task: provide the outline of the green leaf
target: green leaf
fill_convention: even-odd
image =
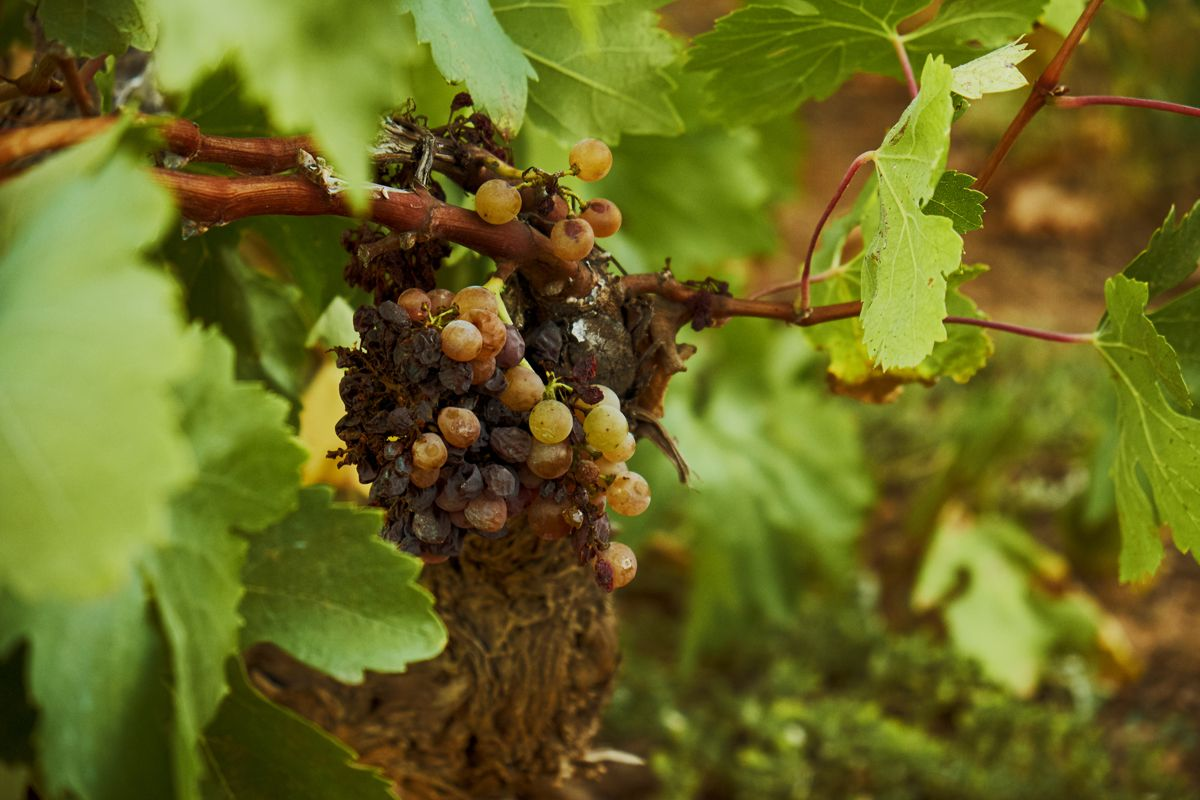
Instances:
[[[1194,404],[1200,404],[1200,289],[1194,288],[1151,314],[1150,318],[1155,328],[1169,343],[1176,353],[1186,382],[1191,391]]]
[[[43,23],[46,36],[67,44],[77,55],[89,57],[107,53],[119,56],[131,45],[143,50],[154,48],[159,20],[153,10],[153,0],[89,0],[83,3],[76,0],[42,0],[38,6],[38,18]]]
[[[230,529],[260,530],[296,507],[300,468],[306,455],[286,424],[288,403],[259,386],[234,381],[234,349],[216,331],[195,332],[200,356],[197,368],[178,388],[184,410],[183,424],[200,467],[196,480],[173,503],[170,542],[147,558],[145,568],[155,592],[171,654],[175,681],[175,764],[180,786],[196,786],[202,766],[196,748],[202,729],[210,721],[226,691],[224,662],[235,653],[242,620],[237,611],[243,594],[241,574],[247,544]]]
[[[1170,209],[1162,225],[1152,235],[1145,249],[1126,266],[1123,273],[1126,277],[1147,283],[1151,299],[1177,286],[1194,272],[1200,259],[1200,200],[1176,224],[1174,206]]]
[[[47,794],[58,797],[69,791],[90,800],[122,800],[131,797],[173,797],[167,734],[170,728],[170,698],[168,669],[163,644],[140,579],[132,576],[112,595],[76,604],[54,601],[17,608],[20,626],[30,642],[29,683],[31,695],[39,708],[36,739]]]
[[[466,83],[476,107],[485,110],[508,137],[517,134],[525,113],[528,79],[537,80],[537,74],[521,51],[499,25],[487,0],[400,0],[400,10],[413,13],[418,40],[430,43],[436,65],[447,80]]]
[[[925,214],[941,216],[950,219],[957,233],[962,234],[981,228],[983,224],[984,204],[987,195],[970,188],[976,179],[967,174],[950,170],[943,173],[932,195],[922,208]]]
[[[245,646],[261,641],[274,642],[303,661],[345,682],[361,682],[364,670],[399,672],[410,662],[435,656],[446,643],[446,631],[432,609],[432,597],[415,582],[421,562],[379,539],[380,519],[379,513],[331,503],[332,492],[327,486],[303,489],[298,510],[273,527],[254,537],[243,573],[247,592],[241,608],[247,622],[241,638]]]
[[[972,99],[979,99],[985,94],[1005,92],[1024,87],[1028,83],[1017,66],[1034,53],[1022,42],[1013,42],[953,69],[952,91],[958,95]]]
[[[353,220],[334,217],[306,217],[264,216],[245,221],[243,229],[244,235],[265,242],[274,256],[274,261],[299,288],[303,296],[302,315],[306,320],[315,320],[335,297],[342,296],[350,299],[355,306],[366,300],[366,295],[347,286],[343,276],[343,267],[350,258],[342,244],[344,234],[359,223]]]
[[[21,635],[13,621],[0,617],[0,708],[4,709],[4,725],[0,727],[0,764],[7,763],[33,764],[35,758],[32,737],[37,721],[37,713],[28,695],[27,661],[28,647],[14,647],[8,652],[11,643],[3,640],[11,637],[14,641]],[[5,594],[0,594],[0,602],[15,605]]]
[[[994,345],[986,330],[978,326],[957,324],[950,326],[946,340],[936,344],[931,354],[922,361],[916,370],[922,381],[930,382],[940,377],[948,377],[958,383],[965,383],[984,367],[994,352]],[[986,319],[973,300],[959,291],[961,285],[985,273],[988,268],[984,265],[964,265],[947,278],[946,304],[948,315],[953,316]]]
[[[170,494],[191,475],[191,456],[178,425],[172,383],[187,367],[182,325],[176,314],[177,294],[172,281],[149,268],[141,252],[158,239],[172,214],[171,198],[131,158],[113,152],[121,131],[115,131],[37,166],[0,187],[0,360],[6,378],[0,383],[0,564],[0,581],[25,598],[98,596],[128,582],[131,564],[147,546],[165,540]]]
[[[658,26],[657,16],[651,9],[660,4],[651,0],[614,0],[595,7],[597,41],[589,44],[572,22],[572,2],[561,0],[492,0],[492,7],[502,27],[537,70],[539,80],[530,87],[528,119],[566,143],[582,137],[597,137],[615,146],[623,133],[650,135],[673,135],[682,132],[681,119],[668,98],[672,85],[663,68],[675,59],[676,48],[669,35]]]
[[[342,800],[346,798],[396,800],[390,782],[373,769],[354,763],[355,753],[339,741],[292,712],[270,702],[251,686],[240,664],[231,658],[228,670],[228,680],[232,690],[206,733],[205,747],[212,778],[206,789],[206,797],[227,800],[272,800],[283,797],[310,800]]]
[[[247,98],[263,103],[276,126],[291,132],[312,133],[339,174],[356,186],[369,178],[368,149],[377,135],[379,115],[409,93],[397,84],[412,53],[404,45],[406,33],[394,8],[384,3],[335,4],[313,0],[299,0],[283,8],[270,0],[220,0],[199,4],[186,0],[155,0],[161,20],[159,45],[156,50],[156,64],[165,89],[186,90],[202,76],[226,62],[237,66]]]
[[[1084,10],[1087,0],[1047,0],[1041,18],[1043,24],[1064,37],[1068,34]],[[1105,6],[1115,8],[1132,17],[1140,20],[1146,17],[1147,10],[1142,0],[1111,0]]]
[[[951,70],[944,62],[930,58],[925,65],[919,93],[884,139],[874,158],[879,188],[879,228],[866,247],[862,276],[864,341],[873,360],[884,369],[911,367],[920,363],[947,334],[942,320],[946,315],[946,277],[959,267],[963,244],[950,219],[923,214],[921,208],[933,194],[947,158],[952,110],[950,98]]]
[[[1077,611],[1083,608],[1072,598],[1053,597],[1037,590],[1032,581],[1040,570],[1060,573],[1066,568],[1059,556],[1037,544],[1022,528],[1003,518],[991,517],[978,520],[950,519],[943,522],[933,537],[913,589],[912,604],[919,612],[941,606],[951,642],[958,651],[977,660],[984,674],[1025,696],[1033,692],[1054,646],[1064,637],[1056,623],[1066,608]],[[1068,619],[1084,624],[1084,630],[1067,630],[1066,635],[1086,642],[1095,631],[1095,620],[1073,613]],[[959,586],[963,575],[967,579],[964,589]]]
[[[996,2],[973,0],[948,0],[934,20],[910,33],[900,34],[897,25],[929,4],[924,0],[896,0],[885,5],[837,0],[817,0],[781,5],[750,5],[719,20],[714,30],[695,39],[687,69],[713,73],[708,91],[718,113],[734,119],[757,120],[789,112],[804,101],[829,97],[854,73],[867,72],[900,77],[901,71],[895,43],[903,42],[913,58],[944,51],[968,58],[976,52],[960,46],[967,42],[977,42],[996,47],[1027,31],[1040,10],[1042,0],[1003,0]]]
[[[970,51],[962,47],[965,43],[978,43],[987,48],[997,48],[1030,31],[1046,0],[946,0],[935,19],[903,37],[907,47],[914,56],[943,54],[953,59]]]
[[[1173,348],[1157,331],[1144,312],[1149,290],[1145,283],[1120,275],[1108,279],[1105,288],[1108,315],[1094,344],[1110,368],[1118,396],[1118,446],[1113,470],[1123,542],[1120,560],[1121,580],[1138,579],[1154,572],[1163,556],[1158,523],[1170,526],[1176,546],[1184,553],[1200,546],[1200,421],[1175,411],[1171,401],[1186,409],[1191,403]]]
[[[315,310],[310,317],[298,288],[248,264],[245,257],[243,233],[252,229],[236,226],[212,230],[200,236],[169,241],[165,251],[184,287],[187,309],[193,318],[218,326],[236,347],[238,359],[238,378],[265,380],[271,387],[293,400],[298,399],[311,370],[310,355],[305,344],[308,330],[316,315]],[[334,265],[325,265],[333,273],[341,272]],[[297,247],[309,240],[303,237]]]

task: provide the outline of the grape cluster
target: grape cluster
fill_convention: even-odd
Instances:
[[[549,232],[551,250],[560,258],[570,261],[581,260],[590,254],[597,238],[610,237],[619,230],[622,220],[621,211],[612,201],[597,198],[581,205],[578,215],[570,215],[568,203],[558,193],[556,181],[551,179],[543,188],[551,189],[548,198],[533,192],[523,198],[521,189],[532,188],[529,181],[514,183],[497,177],[485,182],[476,191],[475,205],[477,214],[486,222],[497,225],[511,222],[523,211],[534,211],[538,205],[545,205],[548,213],[542,215],[554,220]],[[596,139],[584,139],[573,146],[569,154],[570,170],[562,174],[575,175],[585,181],[596,181],[608,174],[613,162],[613,155],[607,145]],[[535,174],[534,181],[548,176]]]
[[[624,464],[637,447],[617,395],[608,387],[562,379],[548,371],[538,372],[524,360],[526,340],[516,328],[503,322],[497,297],[487,287],[471,286],[458,291],[407,289],[395,300],[358,308],[353,319],[360,345],[336,350],[339,367],[345,370],[340,390],[347,412],[335,429],[346,446],[330,454],[357,468],[359,481],[370,485],[369,502],[387,511],[383,538],[432,562],[458,554],[467,535],[501,538],[520,525],[549,540],[570,538],[582,561],[592,563],[599,583],[610,590],[629,582],[637,568],[630,548],[610,542],[611,530],[606,508],[623,515],[641,514],[651,501],[648,483]]]

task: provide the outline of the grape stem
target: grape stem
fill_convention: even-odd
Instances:
[[[1062,74],[1068,61],[1104,0],[1089,0],[1088,4],[1052,59],[1032,87],[1029,95],[990,155],[974,184],[976,190],[985,191],[1000,164],[1023,130],[1047,102],[1057,89]]]
[[[779,320],[801,327],[808,327],[859,316],[863,304],[857,301],[811,307],[806,315],[801,313],[788,303],[736,298],[714,294],[704,289],[683,284],[666,272],[632,275],[622,278],[621,283],[628,295],[654,294],[674,302],[686,305],[695,301],[702,294],[708,294],[707,303],[714,319],[726,319],[734,317],[753,317]],[[1095,333],[1067,333],[1040,329],[1009,323],[969,317],[948,316],[943,319],[944,324],[970,325],[1037,339],[1062,343],[1085,343],[1094,341]],[[684,318],[681,325],[688,321]]]
[[[76,64],[74,57],[66,56],[60,56],[55,59],[62,74],[67,88],[81,115],[87,117],[96,116],[97,111]]]
[[[866,163],[874,159],[876,151],[868,151],[861,154],[854,159],[844,175],[820,217],[814,230],[805,255],[805,259],[800,280],[800,314],[806,314],[811,308],[810,285],[811,263],[822,229],[857,172]]]
[[[903,71],[908,90],[911,98],[915,98],[919,91],[919,87],[915,78],[912,66],[902,39],[897,36],[891,38],[892,43]]]
[[[1048,102],[1053,106],[1063,108],[1079,108],[1096,105],[1125,106],[1166,112],[1196,117],[1200,117],[1200,108],[1166,101],[1131,97],[1101,95],[1091,96],[1083,95],[1079,96],[1057,95],[1050,98]]]

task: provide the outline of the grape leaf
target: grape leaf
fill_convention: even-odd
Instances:
[[[1101,615],[1096,605],[1077,595],[1056,596],[1037,589],[1034,578],[1061,579],[1067,568],[1063,558],[1039,545],[1028,533],[1011,521],[997,516],[977,520],[945,518],[932,539],[913,589],[912,604],[919,613],[941,606],[950,641],[962,653],[977,660],[984,674],[1026,697],[1033,691],[1053,649],[1070,641],[1089,643],[1097,633]],[[965,574],[966,588],[958,588]],[[995,636],[998,630],[1004,631],[1004,637]]]
[[[312,366],[305,343],[309,327],[317,316],[303,304],[300,289],[248,264],[244,256],[249,250],[242,246],[244,232],[254,228],[240,225],[212,230],[197,238],[169,240],[165,250],[185,290],[187,309],[193,318],[218,326],[235,346],[238,358],[238,378],[264,380],[274,389],[292,400],[298,399]],[[312,240],[302,235],[294,247],[301,247]],[[328,247],[315,249],[316,254],[327,252]],[[318,230],[328,231],[330,227],[318,224]],[[325,268],[336,274],[337,270],[326,264]],[[282,231],[288,231],[292,226],[282,225]],[[306,262],[295,262],[302,268]]]
[[[400,0],[400,9],[414,15],[418,40],[430,43],[436,65],[447,80],[466,83],[476,107],[485,110],[501,130],[511,137],[519,130],[525,113],[528,79],[537,80],[537,74],[521,51],[501,28],[486,0]]]
[[[235,653],[241,619],[237,609],[242,597],[241,572],[247,545],[229,529],[260,530],[296,507],[299,469],[306,455],[286,424],[288,403],[259,386],[234,381],[234,353],[231,345],[212,329],[194,333],[200,356],[195,373],[179,384],[184,427],[199,465],[197,479],[173,501],[170,543],[148,556],[145,567],[155,593],[171,654],[175,679],[176,773],[182,788],[196,785],[201,764],[195,748],[202,730],[214,714],[227,689],[224,680],[224,660]]]
[[[1125,276],[1148,284],[1151,299],[1177,286],[1194,272],[1200,259],[1200,200],[1177,222],[1175,222],[1175,208],[1170,209],[1162,225],[1152,235],[1145,249],[1128,264],[1122,272]]]
[[[342,800],[346,798],[396,800],[390,783],[374,769],[354,763],[355,753],[338,740],[292,712],[270,702],[251,686],[240,663],[230,658],[227,679],[232,689],[206,733],[205,748],[212,777],[206,788],[206,797],[227,800],[266,800],[283,797],[310,800]]]
[[[379,538],[380,520],[379,513],[331,503],[332,493],[328,487],[314,487],[301,491],[299,510],[253,538],[243,574],[247,592],[241,610],[247,621],[241,639],[246,646],[261,641],[274,642],[305,662],[345,682],[360,682],[364,669],[399,672],[410,662],[435,656],[446,643],[446,631],[432,609],[432,598],[415,581],[421,563],[413,557],[399,552]]]
[[[1023,87],[1028,83],[1017,66],[1034,53],[1022,42],[1011,43],[954,68],[952,73],[953,77],[952,90],[955,94],[972,99],[979,99],[985,94],[1005,92]]]
[[[1043,24],[1063,36],[1067,35],[1081,15],[1088,0],[1047,0],[1041,18]],[[1147,11],[1143,0],[1110,0],[1105,6],[1117,9],[1134,18],[1140,20],[1145,18]]]
[[[82,3],[77,0],[42,0],[38,5],[38,17],[44,26],[46,36],[67,44],[77,55],[91,57],[106,53],[119,56],[131,45],[143,50],[151,50],[154,46],[157,34],[157,17],[153,10],[153,0],[90,0]]]
[[[1029,31],[1041,12],[1045,0],[946,0],[942,5],[936,18],[902,37],[913,57],[941,54],[956,61],[971,51],[961,45],[977,42],[987,48],[997,48]]]
[[[165,539],[170,493],[191,475],[191,457],[178,426],[171,384],[186,368],[186,351],[173,282],[148,268],[141,252],[159,237],[172,213],[170,197],[130,158],[113,152],[121,132],[115,130],[28,171],[0,187],[0,363],[6,366],[0,388],[0,529],[0,581],[25,598],[94,596],[115,590],[128,580],[133,559],[147,546]],[[64,235],[64,220],[70,220],[70,235]]]
[[[1159,333],[1168,341],[1177,354],[1180,366],[1195,403],[1192,411],[1195,415],[1195,405],[1200,405],[1200,289],[1193,289],[1150,314],[1150,319]]]
[[[283,10],[271,0],[220,0],[199,4],[186,0],[156,0],[161,22],[156,61],[164,88],[184,91],[202,75],[226,62],[237,66],[247,98],[263,103],[275,124],[285,130],[313,134],[339,174],[356,186],[369,178],[368,149],[376,137],[379,114],[405,96],[403,67],[410,55],[402,44],[404,29],[394,8],[382,3],[335,4],[311,0],[296,0]]]
[[[923,71],[920,91],[873,155],[879,187],[879,227],[865,249],[862,277],[864,341],[873,360],[884,369],[911,367],[920,363],[947,334],[942,320],[946,315],[946,277],[960,265],[962,242],[949,218],[923,214],[921,208],[932,195],[944,167],[949,147],[949,134],[952,112],[950,97],[951,70],[945,63],[930,57]]]
[[[336,217],[305,217],[265,216],[246,220],[243,230],[246,236],[259,238],[268,245],[276,263],[300,289],[303,295],[302,315],[306,321],[314,321],[336,296],[348,297],[355,306],[366,300],[366,295],[359,290],[350,290],[343,277],[343,267],[350,258],[342,244],[343,235],[358,224],[354,221]]]
[[[30,645],[29,688],[38,709],[36,742],[47,794],[56,797],[68,792],[93,800],[173,796],[167,736],[170,723],[170,697],[166,653],[139,577],[130,574],[127,581],[110,595],[78,603],[53,600],[31,605],[19,605],[10,611]]]
[[[1042,0],[1003,0],[994,3],[977,0],[947,0],[935,19],[909,33],[899,34],[897,25],[929,4],[923,0],[896,0],[884,6],[843,0],[814,0],[810,3],[793,3],[788,6],[750,5],[719,20],[714,30],[695,39],[687,69],[715,73],[709,81],[709,96],[719,113],[729,118],[753,121],[788,112],[806,101],[828,97],[857,71],[900,77],[901,71],[895,43],[902,42],[914,57],[945,51],[969,58],[973,51],[958,46],[967,41],[996,47],[1027,31],[1040,10]]]
[[[1178,413],[1170,402],[1187,409],[1192,404],[1172,347],[1157,331],[1144,312],[1149,293],[1148,284],[1120,275],[1108,279],[1105,287],[1107,314],[1094,344],[1110,368],[1118,398],[1118,445],[1112,473],[1116,487],[1118,510],[1123,539],[1120,561],[1121,580],[1137,579],[1153,573],[1163,557],[1158,523],[1170,526],[1176,546],[1184,553],[1200,547],[1200,420]]]
[[[925,214],[938,215],[950,219],[957,233],[962,234],[981,228],[984,210],[985,194],[971,188],[975,180],[971,175],[949,170],[942,174],[932,195],[922,208]]]
[[[675,47],[669,35],[658,26],[653,0],[616,0],[595,7],[597,41],[589,44],[571,22],[572,3],[565,0],[492,0],[492,7],[502,27],[537,69],[539,80],[530,86],[528,119],[565,143],[585,136],[601,138],[611,145],[619,142],[621,134],[672,135],[682,132],[682,123],[668,96],[673,85],[662,69],[675,59]]]

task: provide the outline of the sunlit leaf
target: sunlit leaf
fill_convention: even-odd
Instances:
[[[1200,421],[1176,411],[1172,403],[1186,409],[1191,403],[1174,350],[1145,315],[1148,284],[1119,275],[1109,279],[1105,286],[1108,315],[1096,341],[1096,348],[1111,370],[1118,398],[1119,440],[1113,471],[1123,539],[1120,563],[1121,580],[1138,579],[1154,572],[1162,558],[1159,524],[1168,525],[1179,550],[1186,552],[1200,547]]]
[[[952,110],[950,99],[951,69],[943,62],[930,58],[922,74],[921,91],[887,135],[874,157],[879,189],[879,227],[865,249],[862,277],[864,343],[873,360],[884,369],[912,367],[920,363],[947,334],[942,320],[946,315],[946,277],[959,267],[963,244],[950,218],[923,214],[921,209],[934,192],[947,158]]]

